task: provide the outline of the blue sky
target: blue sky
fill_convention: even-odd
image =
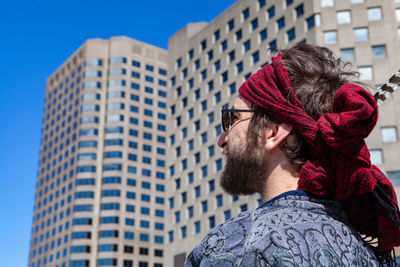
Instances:
[[[180,0],[164,1],[158,0],[148,1],[118,1],[87,0],[81,1],[71,0],[69,1],[2,1],[0,9],[0,49],[1,53],[0,72],[1,81],[0,86],[0,159],[0,215],[0,244],[1,266],[27,266],[31,223],[32,219],[35,186],[39,154],[40,138],[46,79],[88,38],[108,38],[114,36],[125,35],[167,49],[168,38],[190,22],[210,21],[236,1],[232,0],[217,0],[187,1]]]

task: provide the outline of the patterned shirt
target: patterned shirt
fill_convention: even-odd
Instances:
[[[347,223],[347,216],[339,202],[326,199],[310,197],[303,191],[289,191],[274,198],[265,203],[256,210],[243,212],[213,229],[190,254],[185,263],[185,267],[196,266],[380,266],[375,255],[369,246],[365,244],[356,231]]]

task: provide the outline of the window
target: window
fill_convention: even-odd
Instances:
[[[124,57],[114,57],[116,58],[111,58],[109,62],[111,63],[109,64],[117,64],[126,63],[126,58]]]
[[[178,178],[175,180],[175,185],[177,191],[181,186],[181,183],[180,178]]]
[[[275,7],[273,6],[271,7],[267,10],[267,11],[269,19],[272,19],[275,15]]]
[[[374,21],[381,20],[382,18],[382,12],[381,7],[374,7],[372,8],[368,8],[368,20],[370,21]]]
[[[208,57],[208,59],[210,62],[213,58],[213,50],[211,50],[207,53]]]
[[[207,200],[205,200],[201,202],[202,212],[205,213],[208,211],[208,205]]]
[[[334,5],[334,0],[321,0],[321,7],[333,7]]]
[[[223,196],[220,194],[221,195],[217,195],[216,198],[216,203],[217,207],[221,207],[223,204]]]
[[[257,63],[259,60],[259,51],[257,51],[252,54],[253,64]]]
[[[359,80],[363,81],[366,80],[373,80],[372,67],[370,66],[367,66],[363,67],[358,67],[358,71],[360,74]]]
[[[249,17],[250,13],[249,8],[246,8],[246,9],[242,11],[243,19],[244,20],[245,20]]]
[[[394,187],[396,187],[400,186],[400,171],[388,171],[387,174],[388,179],[390,180]]]
[[[320,26],[321,22],[321,18],[320,14],[317,14],[313,15],[306,19],[307,27],[308,31],[309,30],[315,27],[316,26]]]
[[[186,226],[182,226],[181,229],[181,237],[182,239],[186,238],[187,234],[187,230]]]
[[[189,206],[191,207],[188,207],[188,218],[192,218],[193,216],[193,206]]]
[[[221,74],[222,81],[223,83],[227,81],[228,79],[228,73],[226,70],[225,72]]]
[[[385,45],[378,45],[376,46],[372,46],[372,50],[373,58],[375,59],[379,59],[386,58],[386,50]]]
[[[118,230],[102,230],[100,231],[99,232],[99,238],[107,238],[118,237],[119,233]]]
[[[220,60],[218,60],[214,63],[215,71],[215,72],[219,71],[220,67]]]
[[[239,30],[235,33],[236,37],[236,41],[240,41],[242,37],[242,32],[243,31]]]
[[[201,77],[203,81],[204,80],[207,78],[207,70],[203,70],[201,73]]]
[[[296,16],[297,18],[301,17],[304,13],[304,6],[305,5],[301,4],[295,8],[296,12]]]
[[[197,186],[193,189],[195,189],[195,196],[196,198],[200,197],[201,193],[201,187],[199,186]]]
[[[280,30],[285,27],[285,19],[286,18],[282,17],[281,18],[277,20],[277,26],[278,30]]]
[[[186,203],[187,201],[187,194],[188,193],[184,192],[182,193],[181,194],[182,204]]]
[[[370,149],[370,155],[371,163],[375,165],[382,165],[383,163],[383,159],[382,150],[380,149]]]
[[[352,5],[353,4],[357,4],[364,3],[364,0],[351,0]]]
[[[341,49],[341,57],[344,61],[349,62],[353,62],[355,58],[354,52],[354,48],[348,48],[346,49]]]
[[[201,168],[202,172],[202,176],[203,178],[207,176],[208,175],[207,166],[204,166]]]
[[[236,65],[237,73],[240,74],[243,70],[243,62],[242,61],[240,62]]]
[[[228,30],[231,31],[234,27],[234,19],[232,19],[228,22],[227,26],[228,24]]]
[[[132,61],[132,66],[139,68],[140,68],[141,64],[139,61],[133,60]]]
[[[257,29],[258,25],[258,19],[256,18],[251,21],[252,30],[253,30]]]
[[[322,34],[324,34],[324,43],[327,44],[336,44],[337,42],[337,31],[335,30],[331,31],[326,31]]]
[[[215,181],[214,180],[210,180],[209,183],[209,192],[213,192],[215,189]]]
[[[102,60],[100,59],[90,59],[85,61],[85,66],[102,66]]]
[[[214,83],[212,79],[209,83],[208,81],[208,90],[211,91],[214,89]]]
[[[210,229],[215,227],[215,216],[210,216],[209,219],[209,225]]]
[[[241,212],[247,211],[248,207],[247,208],[247,204],[244,204],[240,206]]]
[[[337,23],[340,24],[347,24],[351,23],[351,14],[349,10],[344,10],[346,11],[338,11],[337,14]]]
[[[218,159],[215,161],[216,165],[216,169],[217,171],[221,171],[222,169],[222,159]]]
[[[384,143],[396,142],[397,140],[397,130],[396,126],[390,126],[388,127],[381,127],[381,131],[382,141]]]
[[[287,32],[287,37],[289,42],[295,39],[296,35],[295,33],[295,29],[294,27],[288,31]]]
[[[354,35],[355,41],[367,41],[368,39],[368,28],[357,28],[355,29],[354,30]]]
[[[175,212],[175,223],[179,223],[180,221],[180,211],[176,211],[178,212]]]
[[[398,22],[400,22],[400,8],[397,8],[395,11],[395,15]]]
[[[274,40],[270,42],[269,45],[270,48],[277,49],[277,42],[278,41]]]
[[[251,48],[251,44],[250,40],[246,40],[248,41],[245,41],[243,45],[244,49],[245,52],[249,51]]]
[[[234,50],[230,52],[229,51],[228,57],[229,55],[229,61],[231,62],[235,60],[235,51]]]
[[[198,58],[195,62],[195,68],[197,71],[200,67],[200,61]]]
[[[188,145],[189,151],[193,150],[194,144],[194,143],[193,139],[192,139],[188,141]]]
[[[188,175],[188,183],[191,184],[192,184],[194,180],[194,176],[193,172],[190,172]]]
[[[140,236],[140,241],[144,242],[148,242],[149,240],[149,236],[150,235],[146,234],[141,233]]]
[[[180,59],[179,57],[176,61],[177,68],[180,68],[182,63],[181,57]]]
[[[267,39],[267,29],[262,29],[264,30],[260,31],[259,36],[260,36],[260,40],[261,42]]]
[[[196,221],[194,224],[195,228],[195,233],[197,233],[195,234],[200,233],[201,229],[201,226],[200,221]]]

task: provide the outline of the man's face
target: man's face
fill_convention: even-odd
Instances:
[[[254,147],[250,147],[247,138],[248,127],[253,113],[247,112],[239,112],[234,114],[235,121],[232,121],[232,126],[220,135],[218,139],[218,144],[223,150],[223,154],[226,156],[227,160],[225,167],[221,175],[220,180],[221,187],[228,193],[232,195],[237,195],[241,194],[248,195],[257,192],[262,193],[266,177],[266,167],[264,160],[265,152],[262,143],[256,142],[258,145]],[[251,109],[251,103],[240,96],[235,100],[235,102],[232,109],[240,109],[247,110]]]

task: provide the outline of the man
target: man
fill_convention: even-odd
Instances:
[[[255,210],[243,212],[213,229],[191,253],[185,262],[185,266],[377,266],[390,261],[388,251],[400,244],[399,219],[395,193],[388,179],[370,162],[368,150],[364,141],[377,121],[377,106],[371,95],[358,85],[350,84],[349,78],[355,73],[343,71],[343,66],[328,49],[309,45],[298,45],[290,49],[283,50],[239,88],[239,95],[231,109],[222,110],[222,124],[224,131],[217,141],[227,158],[226,166],[221,176],[221,186],[229,195],[260,193],[264,204]],[[360,235],[379,241],[377,246],[372,246],[362,239]]]

